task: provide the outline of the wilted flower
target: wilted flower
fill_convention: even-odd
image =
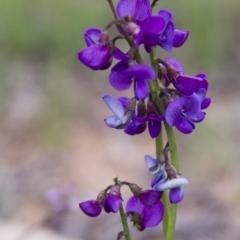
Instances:
[[[103,204],[104,208],[104,210],[108,213],[112,212],[114,213],[118,212],[119,209],[122,201],[120,190],[119,186],[115,185],[111,187],[110,192],[106,198]]]

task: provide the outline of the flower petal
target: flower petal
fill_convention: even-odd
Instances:
[[[121,120],[124,118],[125,114],[125,110],[123,106],[119,100],[107,94],[106,93],[103,97],[103,99],[105,103],[118,119]]]
[[[118,5],[117,3],[116,9],[117,13],[120,18],[124,18],[123,17],[128,15],[133,17],[135,12],[136,5],[136,1],[138,0],[119,0]]]
[[[99,215],[101,213],[102,209],[102,208],[99,203],[95,200],[88,200],[88,201],[80,203],[79,206],[83,212],[87,215],[91,217],[95,217]]]
[[[149,119],[148,123],[148,127],[149,133],[152,138],[155,138],[160,134],[161,130],[161,125],[160,121],[156,121]]]
[[[189,33],[189,31],[185,30],[175,30],[174,32],[173,47],[177,48],[182,46],[184,44],[188,37]]]
[[[211,98],[205,98],[201,104],[201,109],[205,109],[208,108],[211,103]]]
[[[151,206],[157,204],[160,200],[163,192],[151,190],[147,190],[145,191],[144,191],[140,194],[139,199],[141,203],[145,206]]]
[[[175,28],[173,23],[174,22],[170,21],[167,26],[163,33],[160,36],[160,44],[159,44],[162,48],[168,52],[172,52],[173,41],[174,35],[174,28]]]
[[[185,101],[182,106],[183,109],[185,114],[188,116],[196,115],[200,110],[201,109],[200,106],[200,100],[197,94],[195,93],[194,92],[191,96],[187,96],[183,97]]]
[[[134,15],[133,17],[138,21],[141,21],[150,16],[151,16],[151,7],[149,1],[150,0],[137,0],[136,3],[136,5]],[[129,0],[132,1],[134,0]]]
[[[112,87],[117,90],[122,91],[128,89],[131,85],[132,81],[130,76],[126,74],[125,75],[125,70],[128,69],[128,64],[125,62],[123,61],[121,61],[118,63],[113,67],[109,76],[109,80]]]
[[[116,47],[114,48],[113,57],[118,60],[123,60],[123,61],[127,62],[129,58],[128,58],[127,54],[123,53],[119,48]]]
[[[195,125],[186,118],[179,118],[175,124],[176,128],[181,132],[185,134],[188,134],[192,132],[195,127]]]
[[[199,113],[193,116],[191,116],[191,120],[194,122],[198,123],[204,120],[205,116],[205,113],[201,111]]]
[[[146,122],[145,124],[141,124],[137,125],[132,121],[124,130],[124,132],[130,135],[140,134],[144,132],[146,128]]]
[[[175,204],[181,202],[184,196],[184,192],[183,187],[179,187],[171,189],[170,190],[169,195],[169,199],[171,203]]]
[[[130,99],[127,97],[121,96],[123,97],[118,97],[117,100],[119,100],[123,106],[125,110]]]
[[[81,62],[88,67],[94,70],[103,70],[110,66],[111,62],[111,57],[110,53],[109,46],[91,45],[91,46],[84,49],[78,53],[78,57]]]
[[[126,212],[135,212],[141,214],[144,208],[144,205],[142,204],[141,203],[137,197],[133,196],[131,197],[130,197],[126,204]]]
[[[149,172],[152,174],[153,174],[157,173],[160,169],[160,166],[159,161],[158,161],[150,156],[151,155],[147,155],[143,158],[145,159],[145,163]]]
[[[183,111],[184,109],[184,114],[188,115],[192,115],[197,114],[200,110],[200,101],[196,93],[189,97],[188,96],[184,97],[179,97],[177,98],[168,105],[165,114],[165,118],[168,124],[171,126],[175,125],[175,124],[183,118]]]
[[[164,29],[165,23],[164,19],[161,17],[157,16],[153,16],[145,19],[141,25],[140,31],[136,37],[135,41],[135,45],[137,49],[140,45],[140,44],[144,42],[145,37],[146,33],[149,33],[158,34]]]
[[[86,44],[88,47],[93,45],[98,44],[98,41],[100,37],[102,31],[100,29],[96,28],[88,28],[90,29],[86,29],[84,32],[84,37]]]
[[[134,90],[135,96],[137,100],[143,100],[148,96],[149,92],[148,86],[146,80],[144,79],[135,79],[134,82]]]
[[[149,66],[145,64],[136,64],[131,66],[124,71],[124,75],[125,74],[132,77],[140,79],[154,80],[155,78],[155,73],[153,69]]]
[[[154,190],[158,190],[156,188],[157,183],[158,184],[160,185],[167,181],[167,174],[165,170],[166,169],[160,169],[160,171],[159,171],[155,174],[154,175],[151,181],[151,186]]]
[[[120,207],[122,200],[120,195],[110,194],[106,197],[106,198],[103,204],[104,208],[104,209],[107,213],[114,212],[112,213],[117,213]]]
[[[206,89],[207,91],[207,81],[199,77],[190,76],[184,75],[179,75],[177,79],[173,84],[176,89],[185,95],[190,95],[202,88]]]
[[[184,74],[184,67],[176,60],[172,58],[166,58],[164,61],[175,68],[180,74]]]
[[[172,21],[173,16],[172,12],[169,11],[164,9],[162,9],[158,11],[158,16],[162,16],[160,17],[164,18],[166,25],[171,19]]]
[[[122,125],[122,123],[120,119],[119,119],[114,115],[109,117],[105,119],[104,120],[105,124],[109,127],[111,128],[115,128]]]
[[[154,227],[158,225],[161,221],[163,217],[164,213],[164,207],[162,203],[162,202],[159,201],[158,203],[152,206],[146,206],[143,211],[142,214],[143,222],[142,220],[142,225],[146,227]]]
[[[136,114],[133,114],[132,119],[136,126],[141,124],[145,124],[148,120],[148,117],[137,117]]]

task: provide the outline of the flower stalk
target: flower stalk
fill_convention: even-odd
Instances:
[[[121,203],[119,211],[121,219],[122,225],[123,227],[125,240],[131,240],[131,237],[127,221],[127,217],[124,211],[123,205]]]

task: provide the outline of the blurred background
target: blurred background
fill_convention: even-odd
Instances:
[[[121,228],[118,215],[102,213],[98,218],[91,219],[83,214],[78,208],[78,202],[95,198],[100,191],[111,183],[115,174],[122,180],[136,183],[145,189],[149,188],[151,176],[146,170],[143,157],[147,154],[155,156],[154,143],[147,132],[139,136],[131,137],[120,131],[107,128],[102,120],[111,114],[101,99],[103,94],[109,93],[115,96],[123,95],[132,96],[131,90],[119,94],[109,86],[108,78],[109,71],[92,71],[81,64],[77,58],[78,51],[85,47],[82,35],[85,28],[92,27],[103,28],[113,19],[107,1],[87,0],[44,0],[40,1],[24,0],[1,1],[0,2],[0,202],[0,240],[32,240],[43,239],[66,240],[114,240]],[[190,135],[176,134],[180,159],[180,172],[189,180],[190,185],[185,188],[185,198],[179,206],[176,230],[176,240],[200,240],[204,239],[233,240],[240,240],[240,204],[240,173],[239,149],[240,137],[240,83],[239,79],[240,51],[239,41],[240,37],[240,1],[206,0],[197,1],[185,0],[161,0],[155,9],[164,8],[173,10],[176,28],[190,30],[189,40],[179,49],[174,49],[172,56],[183,64],[188,75],[204,72],[208,74],[210,86],[208,96],[212,97],[212,104],[207,110],[206,120],[197,126],[195,131]],[[130,226],[134,240],[163,239],[161,226],[139,233]],[[47,192],[51,199],[58,195],[59,191],[65,194],[69,204],[66,211],[59,211],[52,208],[45,198]],[[131,195],[126,188],[123,193],[125,200]],[[158,54],[163,58],[169,55],[160,50]],[[120,46],[126,49],[124,41],[119,41]],[[149,57],[144,55],[146,62]]]

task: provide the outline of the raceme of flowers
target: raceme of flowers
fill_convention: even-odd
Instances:
[[[161,48],[168,53],[172,53],[173,49],[181,47],[188,39],[189,31],[177,29],[172,12],[161,8],[156,15],[152,14],[152,10],[149,0],[119,0],[116,7],[116,12],[118,20],[107,25],[106,29],[89,28],[84,31],[84,38],[87,46],[77,54],[81,63],[93,70],[105,70],[110,68],[109,83],[117,91],[124,91],[133,87],[133,94],[131,98],[124,96],[114,97],[108,94],[103,95],[103,101],[113,113],[103,121],[109,128],[121,129],[129,135],[142,134],[147,128],[152,139],[158,137],[161,131],[161,127],[163,120],[170,126],[174,126],[179,131],[185,134],[190,134],[195,128],[195,124],[204,120],[205,116],[204,110],[211,104],[211,98],[207,97],[208,83],[206,74],[200,72],[194,76],[187,75],[182,64],[172,58],[163,59],[158,58],[154,59],[156,65],[155,69],[149,65],[141,62],[135,57],[134,52],[139,50],[141,46],[149,54],[153,48]],[[136,184],[125,182],[117,181],[99,193],[96,199],[86,201],[79,204],[82,211],[90,217],[97,217],[103,211],[117,213],[122,203],[121,187],[126,184],[134,195],[126,202],[126,212],[128,217],[137,229],[141,231],[148,227],[154,227],[160,223],[164,214],[164,206],[160,200],[163,192],[169,190],[169,201],[173,204],[179,203],[183,199],[184,193],[183,186],[188,184],[188,180],[179,176],[166,156],[169,150],[167,144],[160,159],[155,159],[148,155],[145,156],[145,162],[149,172],[153,174],[151,185],[152,189],[143,191]],[[149,83],[157,79],[159,86],[159,100],[163,103],[165,111],[160,115],[149,89]],[[127,53],[120,50],[116,44],[119,39],[124,39],[133,43]],[[109,28],[116,25],[119,34],[111,38],[108,32]],[[111,66],[114,58],[117,63]]]

